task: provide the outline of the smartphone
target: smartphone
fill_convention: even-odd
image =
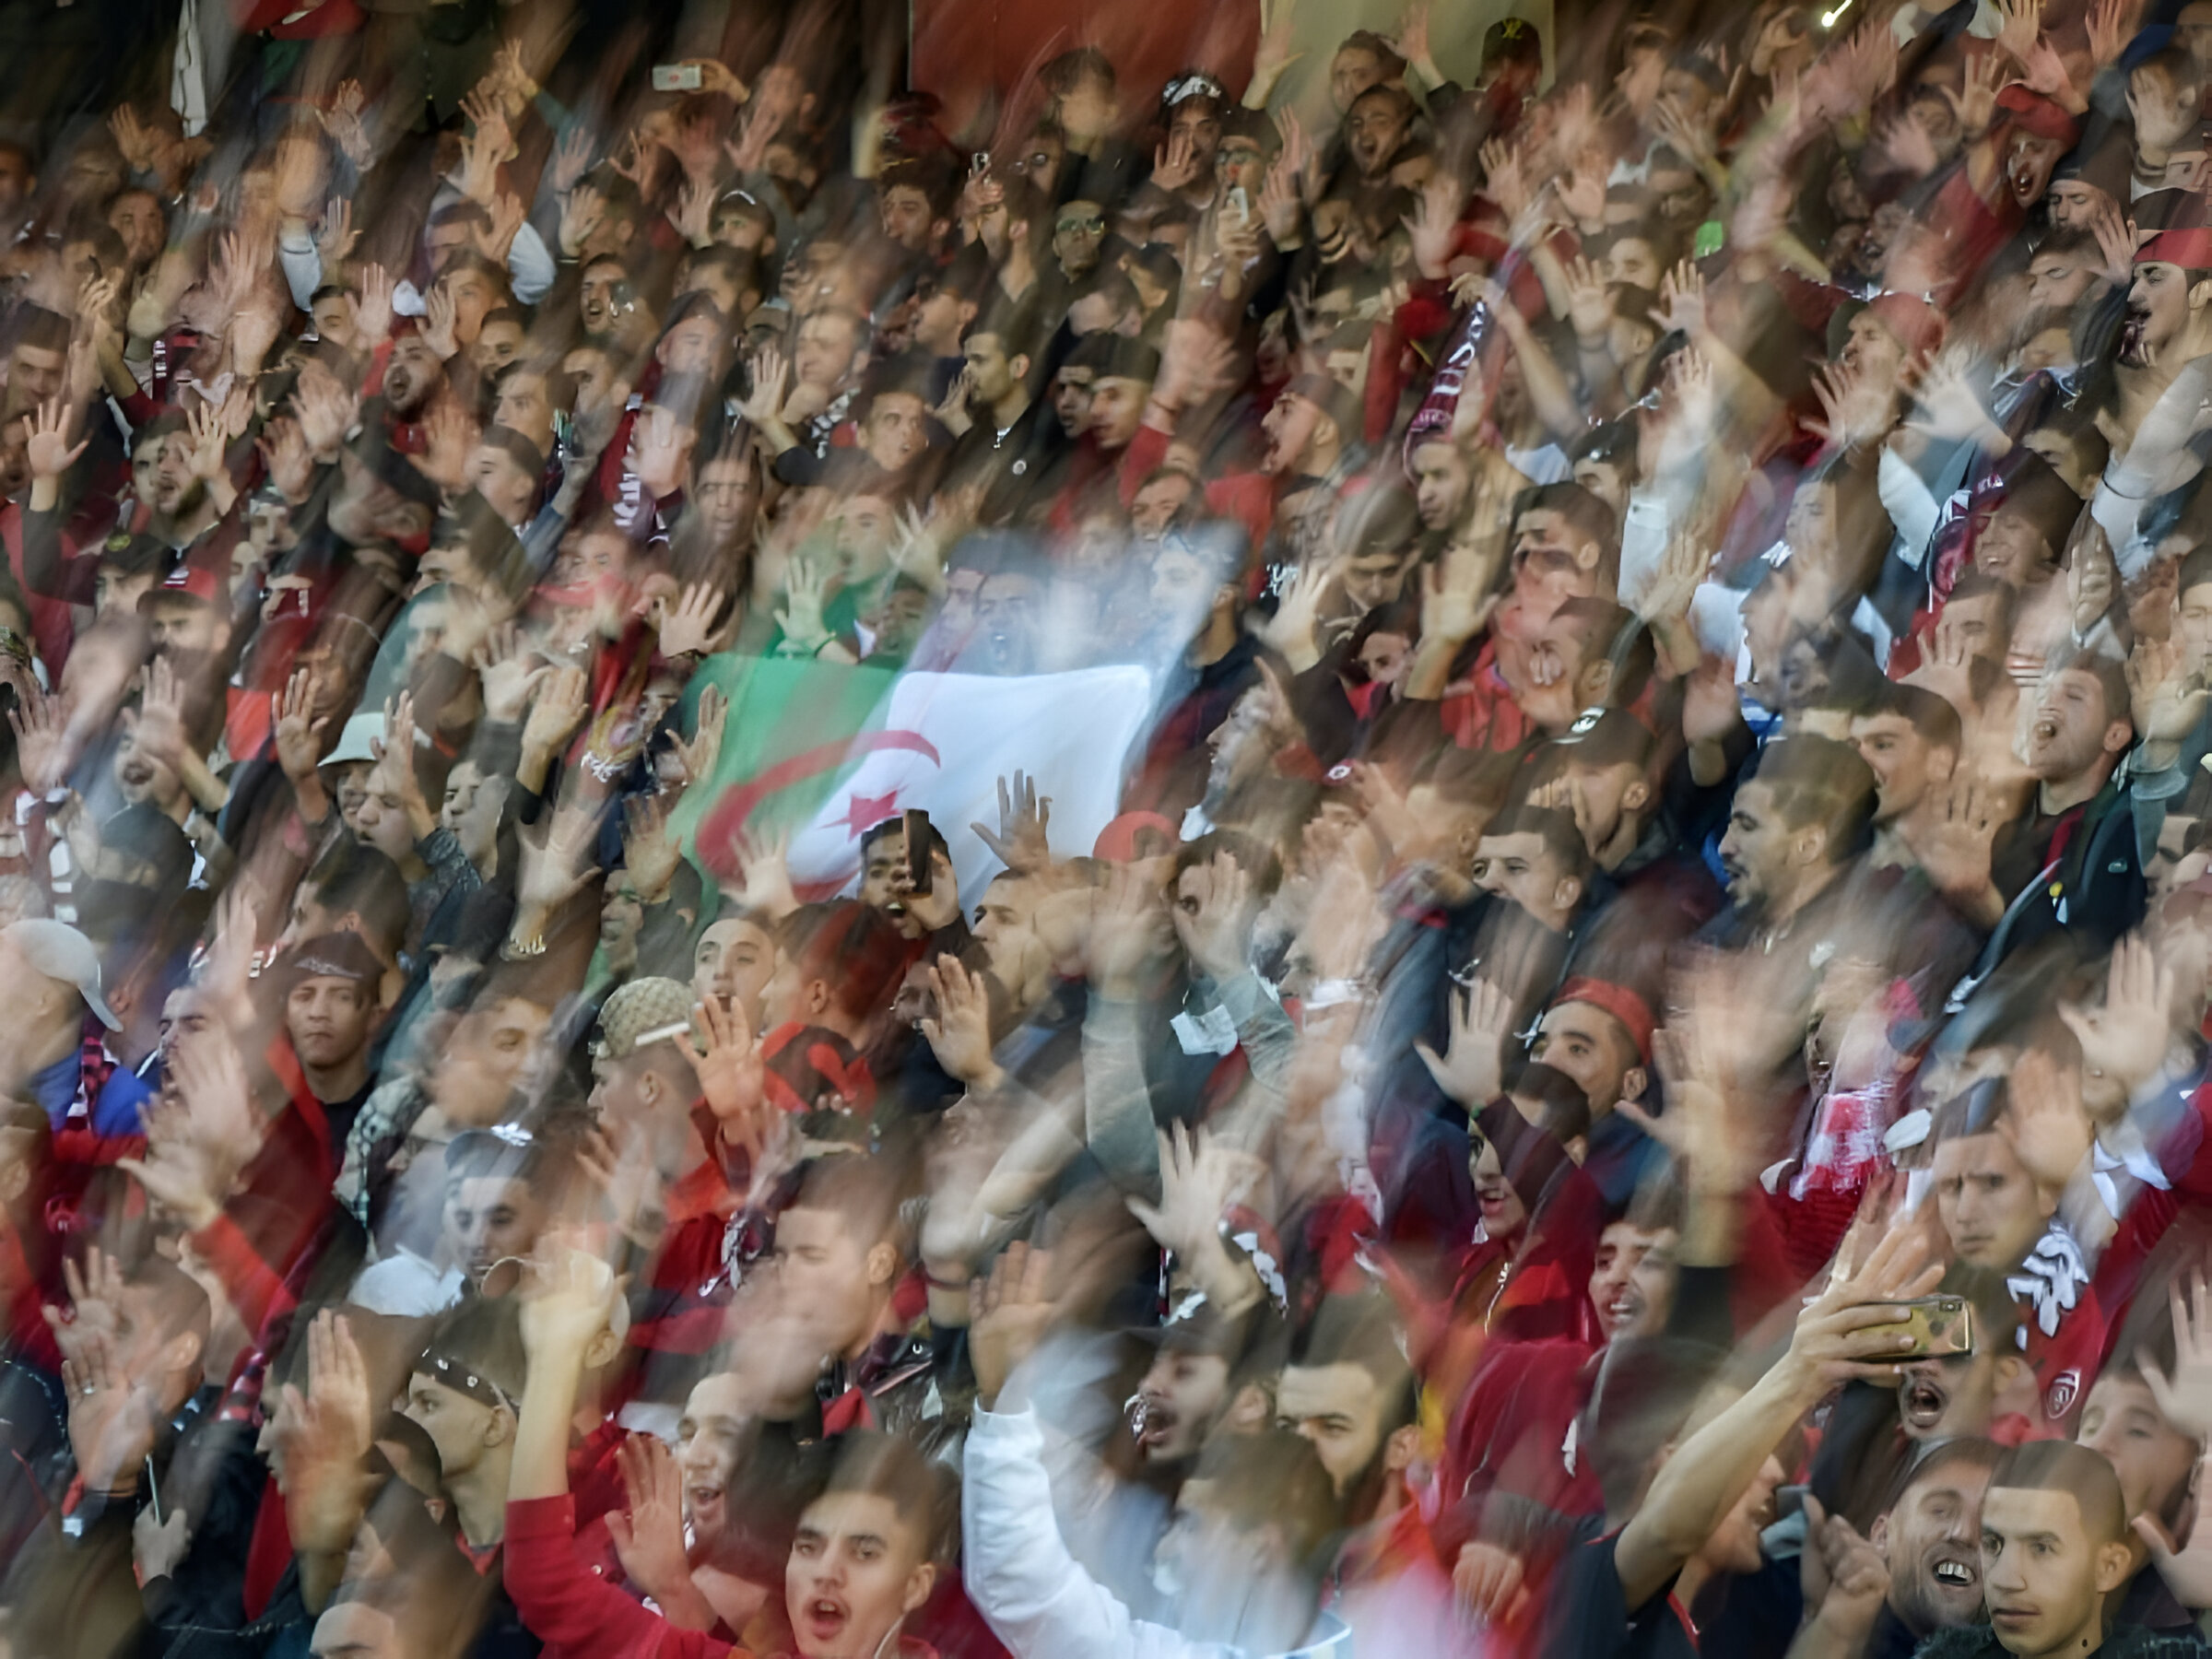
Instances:
[[[702,72],[700,65],[693,64],[655,65],[650,73],[653,90],[663,92],[691,91],[700,89],[702,84]]]
[[[931,892],[932,863],[930,853],[929,821],[925,812],[916,809],[907,809],[901,815],[911,892],[925,896]]]
[[[1250,223],[1252,213],[1248,192],[1242,185],[1230,187],[1227,194],[1228,205],[1234,210],[1241,221]]]
[[[1908,1332],[1913,1338],[1912,1346],[1901,1357],[1910,1359],[1971,1355],[1974,1352],[1971,1305],[1962,1297],[1937,1295],[1912,1300],[1874,1304],[1896,1310],[1896,1320],[1865,1328]]]
[[[979,150],[972,155],[970,169],[971,176],[979,178],[988,173],[991,164],[990,151]]]

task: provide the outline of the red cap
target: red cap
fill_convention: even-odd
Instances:
[[[2212,227],[2171,228],[2154,236],[2136,253],[2135,264],[2163,263],[2174,265],[2189,270],[2212,271]]]
[[[1121,815],[1103,828],[1094,842],[1093,857],[1111,863],[1129,863],[1143,855],[1138,849],[1139,836],[1147,830],[1162,837],[1170,849],[1180,841],[1176,828],[1165,816],[1155,812],[1138,810]]]
[[[1583,976],[1569,981],[1553,1000],[1552,1006],[1567,1003],[1582,1003],[1599,1008],[1614,1017],[1628,1031],[1645,1065],[1651,1064],[1654,1018],[1649,1005],[1641,994],[1617,983]]]
[[[2018,84],[2006,88],[1997,95],[1996,105],[2007,114],[2010,124],[2039,137],[2054,140],[2070,147],[2077,141],[2079,127],[2077,121],[2053,100]]]
[[[1880,295],[1869,302],[1867,310],[1899,340],[1909,355],[1936,349],[1942,342],[1946,324],[1942,313],[1925,300],[1911,295],[1892,292]]]
[[[171,571],[158,585],[148,590],[139,600],[141,609],[155,599],[181,597],[213,606],[219,603],[221,590],[217,574],[206,567],[187,562],[179,565]]]

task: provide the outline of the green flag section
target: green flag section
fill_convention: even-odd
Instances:
[[[687,696],[696,720],[697,699],[708,683],[719,688],[730,705],[715,776],[688,789],[672,825],[700,866],[719,880],[737,873],[730,847],[734,834],[794,831],[808,822],[840,782],[856,738],[865,731],[898,676],[891,667],[724,653],[702,662]]]

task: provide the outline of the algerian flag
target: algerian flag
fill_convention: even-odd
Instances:
[[[1040,796],[1051,798],[1050,838],[1056,856],[1088,853],[1103,828],[1117,815],[1126,758],[1148,723],[1151,680],[1141,666],[1118,665],[1020,677],[909,672],[895,683],[883,709],[855,747],[858,759],[791,845],[792,878],[802,891],[841,890],[858,875],[863,831],[905,810],[922,808],[948,843],[961,895],[971,900],[1000,866],[998,858],[969,827],[976,821],[998,829],[998,781],[1018,769],[1030,776]]]

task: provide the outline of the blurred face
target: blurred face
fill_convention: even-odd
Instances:
[[[832,535],[841,579],[847,587],[874,580],[888,568],[888,548],[897,526],[897,514],[890,501],[877,496],[853,496],[834,503],[823,523]]]
[[[2077,178],[2052,183],[2046,196],[2047,211],[2053,228],[2062,230],[2090,230],[2101,207],[2112,200],[2105,192]]]
[[[1889,1601],[1915,1635],[1976,1623],[1983,1612],[1980,1548],[1981,1510],[1988,1478],[1987,1469],[1961,1461],[1940,1467],[1908,1488],[1887,1513],[1876,1520],[1870,1540],[1882,1551],[1890,1573]]]
[[[123,240],[133,268],[143,269],[149,265],[166,244],[166,219],[158,199],[147,191],[129,190],[117,196],[108,210],[107,221]]]
[[[737,1467],[747,1418],[740,1378],[733,1373],[718,1373],[700,1380],[689,1393],[678,1425],[677,1452],[678,1469],[683,1481],[685,1515],[691,1524],[698,1554],[709,1556],[727,1527],[726,1493]]]
[[[1650,242],[1640,237],[1622,237],[1617,240],[1608,253],[1605,264],[1607,278],[1612,283],[1628,284],[1656,290],[1663,274],[1657,255]]]
[[[885,238],[910,253],[919,253],[929,244],[935,221],[928,197],[921,188],[901,183],[883,192],[878,205]]]
[[[2068,312],[2088,293],[2098,281],[2095,271],[2066,254],[2054,252],[2039,252],[2030,261],[2027,276],[2029,302],[2040,312]]]
[[[1853,720],[1851,730],[1852,740],[1875,775],[1877,785],[1877,822],[1888,823],[1912,812],[1924,798],[1931,785],[1947,781],[1957,759],[1951,749],[1935,747],[1902,714],[1884,713]]]
[[[2045,194],[2053,170],[2066,149],[2063,142],[2017,130],[2008,147],[2006,161],[2006,182],[2017,205],[2025,210]]]
[[[1093,371],[1087,368],[1064,367],[1054,379],[1052,398],[1054,413],[1065,434],[1071,438],[1080,436],[1088,423],[1093,390]]]
[[[598,335],[609,332],[618,316],[622,291],[627,286],[627,275],[623,266],[614,261],[602,261],[585,268],[579,291],[580,316],[587,335]]]
[[[1140,426],[1150,387],[1149,382],[1116,376],[1100,376],[1093,384],[1087,415],[1087,427],[1100,449],[1116,453],[1127,447]]]
[[[505,448],[484,443],[476,450],[469,464],[469,482],[508,524],[521,524],[529,518],[538,486],[538,477],[524,469]]]
[[[581,347],[569,353],[563,361],[563,369],[573,379],[576,390],[574,414],[581,419],[606,409],[617,400],[615,394],[618,383],[615,378],[611,363],[606,354],[594,348]]]
[[[1131,527],[1137,535],[1154,541],[1163,535],[1179,512],[1188,503],[1196,488],[1196,481],[1185,474],[1172,474],[1150,480],[1138,490],[1131,507]]]
[[[698,998],[737,999],[758,1027],[761,1018],[760,996],[775,967],[776,954],[773,940],[757,924],[741,918],[713,923],[701,936],[695,952],[693,988]]]
[[[760,494],[753,466],[741,459],[719,457],[707,463],[699,472],[693,493],[713,542],[720,547],[735,545],[749,535],[758,510]]]
[[[1456,445],[1447,442],[1426,443],[1414,452],[1413,462],[1417,510],[1422,526],[1434,533],[1451,528],[1465,507],[1471,481],[1471,468]]]
[[[1975,569],[2019,589],[2049,579],[2055,562],[2050,545],[2041,531],[2022,514],[2009,508],[2000,508],[1992,515],[1974,543]]]
[[[811,1503],[800,1517],[786,1571],[786,1606],[799,1653],[806,1659],[879,1659],[903,1617],[925,1601],[935,1579],[917,1530],[906,1523],[888,1498],[855,1492],[831,1492]]]
[[[1567,598],[1593,596],[1599,550],[1594,544],[1580,538],[1563,513],[1547,509],[1524,512],[1516,523],[1514,550],[1515,592],[1535,620],[1547,620]]]
[[[1864,371],[1878,383],[1892,381],[1903,362],[1904,349],[1895,335],[1870,312],[1862,312],[1852,319],[1841,361],[1844,367]]]
[[[783,1293],[797,1306],[813,1309],[832,1349],[849,1354],[872,1335],[877,1314],[877,1300],[881,1286],[871,1273],[870,1253],[873,1241],[860,1240],[846,1218],[831,1209],[788,1208],[777,1222],[774,1255]]]
[[[1389,1406],[1375,1378],[1362,1365],[1345,1362],[1319,1367],[1286,1366],[1277,1387],[1277,1427],[1292,1429],[1314,1446],[1340,1497],[1366,1472],[1382,1448],[1384,1436],[1383,1415]]]
[[[1288,394],[1277,397],[1262,421],[1262,430],[1268,443],[1262,461],[1262,470],[1273,476],[1307,470],[1315,435],[1325,417],[1319,406],[1303,396]]]
[[[542,450],[548,448],[553,428],[553,411],[543,373],[515,370],[502,378],[494,411],[494,422],[528,436]],[[495,331],[508,326],[503,324],[492,325]],[[484,339],[493,337],[489,330]],[[515,339],[519,349],[520,335]]]
[[[397,862],[412,853],[415,839],[397,782],[393,778],[388,762],[379,761],[371,772],[366,795],[355,814],[354,827],[360,837]]]
[[[1936,1147],[1934,1174],[1941,1220],[1956,1257],[1978,1267],[2006,1271],[2018,1265],[2043,1230],[2050,1213],[2032,1180],[2003,1135],[1993,1133],[1952,1137]]]
[[[1110,132],[1118,115],[1118,105],[1113,88],[1101,77],[1081,73],[1056,101],[1055,112],[1059,126],[1077,143],[1088,143]]]
[[[925,448],[927,411],[922,398],[913,393],[882,393],[875,398],[861,434],[861,445],[886,472],[900,472],[918,459]]]
[[[1756,1573],[1764,1563],[1760,1541],[1761,1531],[1774,1520],[1774,1490],[1786,1478],[1778,1460],[1770,1455],[1700,1553],[1700,1559],[1720,1571],[1736,1573]]]
[[[1619,1341],[1655,1335],[1665,1326],[1675,1292],[1677,1233],[1671,1229],[1645,1230],[1623,1221],[1609,1224],[1601,1234],[1589,1289],[1590,1298],[1609,1340]]]
[[[707,374],[712,371],[720,331],[714,322],[705,315],[693,315],[668,329],[658,347],[659,360],[670,374]]]
[[[1182,547],[1162,545],[1153,557],[1148,587],[1149,605],[1155,616],[1164,621],[1193,622],[1203,618],[1215,585],[1201,560]]]
[[[2124,1578],[2129,1563],[2125,1546],[2091,1539],[2071,1492],[1992,1486],[1984,1494],[1981,1520],[1981,1554],[1985,1604],[1999,1643],[2012,1653],[2036,1655],[2093,1651],[2099,1644],[2102,1627],[2102,1596]]]
[[[1397,99],[1375,92],[1371,98],[1360,98],[1345,117],[1345,147],[1351,151],[1351,159],[1364,176],[1378,180],[1399,147],[1411,123]]]
[[[1103,208],[1094,201],[1078,199],[1063,206],[1055,216],[1053,244],[1054,254],[1065,276],[1074,278],[1088,275],[1098,266],[1106,227]]]
[[[818,313],[801,323],[793,352],[794,372],[797,382],[829,391],[841,385],[851,371],[856,353],[857,339],[850,319],[837,313]]]
[[[448,1182],[445,1220],[458,1262],[473,1282],[480,1285],[489,1268],[501,1259],[528,1256],[546,1220],[546,1206],[525,1180],[498,1176],[466,1176]]]
[[[995,335],[971,332],[960,347],[969,375],[969,398],[971,406],[988,408],[1002,401],[1015,389],[1018,377],[1012,359],[1007,359],[1001,337]]]
[[[2199,1449],[2196,1441],[2179,1431],[2160,1411],[2149,1387],[2136,1373],[2107,1371],[2091,1388],[2084,1406],[2077,1437],[2079,1443],[2108,1458],[2120,1479],[2125,1513],[2131,1518],[2147,1515],[2171,1526],[2176,1524]]]
[[[348,979],[310,977],[288,993],[285,1011],[286,1030],[301,1062],[309,1067],[324,1069],[346,1065],[364,1053],[378,1008],[367,987]]]
[[[2189,276],[2183,266],[2162,261],[2147,261],[2136,264],[2128,291],[2120,350],[2121,361],[2139,366],[2162,358],[2187,328],[2191,315]]]
[[[1193,97],[1177,105],[1170,122],[1170,142],[1180,136],[1188,139],[1204,176],[1210,176],[1211,166],[1219,145],[1221,125],[1218,114],[1210,101],[1203,97]]]
[[[1550,851],[1540,833],[1525,832],[1485,836],[1479,843],[1470,874],[1476,885],[1483,890],[1512,901],[1535,919],[1551,925],[1580,899],[1580,883],[1568,876],[1559,858]]]
[[[432,1375],[419,1372],[411,1377],[401,1414],[422,1429],[437,1451],[441,1479],[448,1487],[480,1465],[494,1448],[506,1441],[512,1430],[512,1415],[448,1386]]]
[[[2028,740],[2026,759],[2035,776],[2047,782],[2080,778],[2107,755],[2124,747],[2127,733],[2124,710],[2114,715],[2105,709],[2103,687],[2092,674],[2071,667],[2046,678],[2040,688]]]
[[[1771,789],[1755,779],[1738,789],[1720,849],[1730,900],[1747,909],[1771,903],[1789,893],[1797,852],[1795,839],[1778,808]]]
[[[430,1095],[449,1121],[461,1127],[485,1127],[500,1121],[514,1091],[528,1083],[540,1041],[550,1022],[549,1009],[519,997],[507,997],[487,1006],[473,1006],[455,1025],[429,1083]]]
[[[1172,1351],[1163,1348],[1154,1359],[1140,1383],[1133,1424],[1141,1454],[1147,1463],[1170,1463],[1194,1457],[1228,1398],[1230,1368],[1226,1357]]]
[[[1363,47],[1346,46],[1338,51],[1332,61],[1329,78],[1332,102],[1340,113],[1347,112],[1359,95],[1382,81],[1382,65],[1374,53]]]
[[[1470,1173],[1486,1239],[1503,1242],[1519,1239],[1526,1224],[1526,1209],[1504,1174],[1495,1144],[1486,1138],[1479,1141],[1479,1149],[1471,1162]]]
[[[393,411],[407,417],[421,409],[443,378],[442,365],[432,347],[418,335],[406,335],[393,344],[383,383],[385,397]]]
[[[1546,1011],[1530,1056],[1566,1073],[1584,1090],[1594,1120],[1621,1100],[1641,1092],[1639,1057],[1618,1021],[1606,1010],[1583,1002],[1564,1002]],[[1639,1083],[1632,1090],[1628,1086],[1632,1080]]]
[[[1401,686],[1409,669],[1412,641],[1404,635],[1378,629],[1361,643],[1357,659],[1371,684],[1387,688]]]

